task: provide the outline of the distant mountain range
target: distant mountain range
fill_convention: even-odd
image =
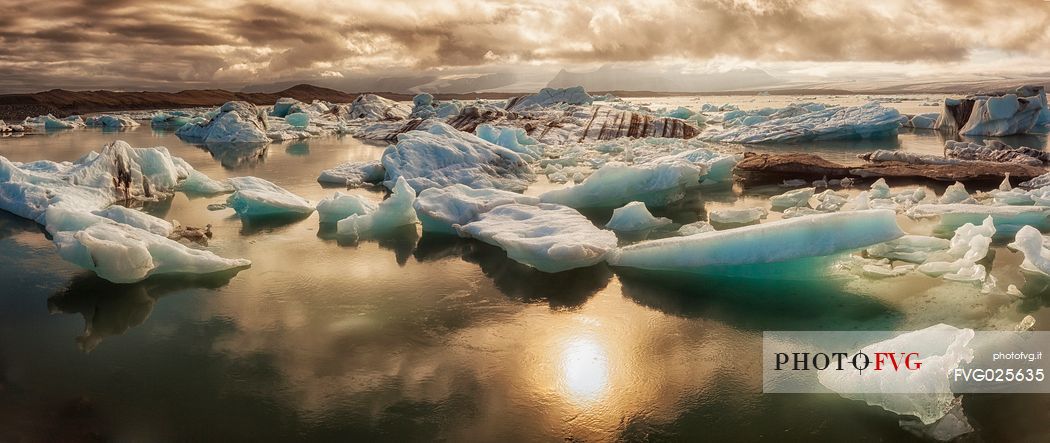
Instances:
[[[549,87],[561,88],[580,85],[589,91],[633,90],[642,91],[695,93],[702,92],[737,91],[781,85],[786,82],[758,69],[737,69],[721,72],[690,73],[686,72],[655,72],[638,69],[623,68],[607,65],[594,71],[579,73],[562,70],[548,83]]]

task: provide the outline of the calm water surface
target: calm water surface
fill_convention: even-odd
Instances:
[[[915,329],[942,322],[982,327],[994,316],[1011,321],[1031,312],[1041,330],[1050,325],[1049,292],[1015,274],[1021,257],[998,246],[994,266],[1001,285],[1016,283],[1030,296],[1020,302],[918,276],[882,283],[851,279],[794,282],[699,279],[629,273],[600,266],[553,275],[539,273],[506,258],[501,250],[478,242],[406,231],[378,242],[342,243],[312,217],[283,223],[245,224],[229,210],[208,211],[206,205],[224,201],[224,197],[190,199],[179,193],[172,200],[145,208],[149,213],[196,227],[212,223],[215,236],[209,248],[220,255],[252,259],[252,267],[239,273],[198,277],[155,278],[133,285],[113,285],[60,259],[39,225],[2,212],[0,218],[0,441],[76,440],[157,441],[235,440],[280,441],[307,439],[342,441],[358,439],[484,441],[553,440],[803,440],[897,441],[913,438],[899,428],[896,415],[833,395],[761,395],[760,339],[763,330]],[[315,183],[319,171],[343,161],[377,159],[383,147],[339,136],[272,145],[264,150],[212,153],[145,126],[126,132],[75,131],[0,140],[0,154],[14,160],[72,160],[117,138],[139,147],[163,145],[213,178],[247,175],[263,177],[315,202],[332,192]],[[976,440],[1034,440],[1044,437],[1050,399],[1042,395],[966,396],[963,406],[977,430]],[[684,224],[720,207],[761,205],[773,189],[743,192],[738,188],[703,191],[660,213]],[[941,141],[933,133],[907,133],[892,141],[817,147],[844,158],[873,147],[939,152]],[[381,200],[381,191],[351,190]],[[603,224],[609,212],[589,214]],[[555,186],[541,183],[530,194]]]

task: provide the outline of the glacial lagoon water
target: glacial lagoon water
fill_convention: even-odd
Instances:
[[[1050,292],[1045,281],[1026,281],[1016,270],[1022,257],[998,244],[991,267],[1001,286],[1016,284],[1026,295],[1023,299],[979,294],[974,287],[921,276],[874,281],[854,277],[783,281],[701,278],[628,272],[603,265],[552,275],[539,273],[506,258],[502,250],[473,241],[403,231],[381,241],[341,242],[315,218],[257,224],[244,223],[229,210],[209,211],[207,206],[226,197],[190,198],[178,193],[172,200],[143,208],[151,214],[192,226],[213,225],[211,249],[222,256],[252,259],[252,268],[223,276],[154,278],[130,286],[109,283],[60,259],[38,224],[1,212],[0,220],[0,441],[78,440],[149,441],[432,440],[468,441],[633,440],[797,440],[904,441],[915,438],[899,427],[897,415],[831,394],[761,395],[761,335],[764,330],[918,329],[938,323],[981,328],[1035,316],[1037,331],[1050,328]],[[145,126],[121,133],[86,129],[0,140],[0,154],[14,161],[71,160],[118,138],[138,147],[163,145],[214,179],[255,174],[315,202],[334,191],[316,183],[318,171],[344,161],[378,158],[384,147],[341,136],[274,144],[260,150],[210,151]],[[1050,395],[971,395],[962,400],[978,441],[1043,439]],[[777,189],[733,189],[704,190],[657,214],[687,224],[713,209],[762,205]],[[888,148],[939,153],[944,141],[935,132],[905,132],[895,140],[762,148],[812,150],[844,161],[867,149]],[[901,218],[901,225],[913,232],[929,228]],[[357,189],[348,191],[382,199],[378,190]],[[1045,149],[1045,137],[1019,143]],[[602,224],[610,211],[586,214]],[[561,185],[537,183],[529,194]]]

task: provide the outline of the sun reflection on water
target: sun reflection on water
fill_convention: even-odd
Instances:
[[[587,403],[595,401],[601,398],[607,390],[609,383],[609,361],[606,351],[593,337],[584,336],[582,337],[574,337],[566,342],[561,354],[561,383],[565,393],[574,401]]]

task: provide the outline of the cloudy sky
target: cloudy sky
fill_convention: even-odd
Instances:
[[[1039,0],[676,0],[567,2],[562,0],[414,0],[279,1],[196,0],[166,1],[124,0],[0,0],[0,93],[61,88],[175,89],[205,87],[236,87],[285,81],[390,76],[459,76],[497,72],[519,72],[542,77],[563,68],[586,71],[610,63],[654,69],[721,70],[743,67],[761,68],[788,80],[872,76],[902,76],[1030,74],[1050,72],[1050,1]]]

